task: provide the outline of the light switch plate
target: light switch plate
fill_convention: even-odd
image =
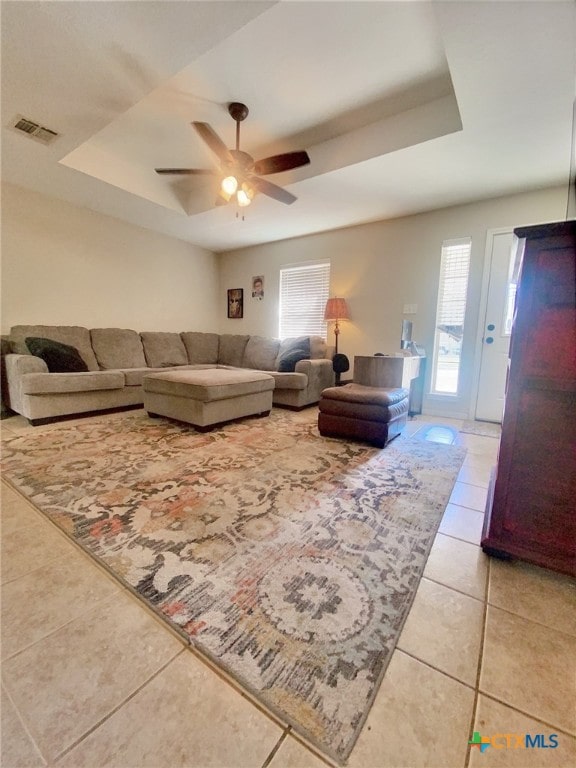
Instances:
[[[418,310],[418,305],[416,304],[404,304],[403,313],[404,314],[416,314]]]

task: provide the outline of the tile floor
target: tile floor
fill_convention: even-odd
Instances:
[[[220,673],[184,646],[180,639],[12,489],[2,483],[2,621],[1,764],[4,768],[43,766],[138,768],[208,768],[323,768],[327,763],[281,722],[267,714]],[[489,472],[495,460],[498,439],[458,433],[459,422],[421,417],[410,422],[406,431],[418,438],[463,445],[469,450],[432,549],[417,596],[373,707],[348,763],[351,768],[454,768],[502,766],[529,768],[576,765],[576,588],[574,581],[549,571],[519,563],[509,563],[488,559],[479,547]],[[546,745],[556,733],[558,748],[478,750],[467,745],[473,730],[485,736],[513,734],[541,734]],[[1,423],[5,434],[23,433],[32,429],[18,416]]]

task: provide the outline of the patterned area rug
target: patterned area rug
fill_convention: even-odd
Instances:
[[[470,420],[472,421],[464,421],[462,426],[459,431],[463,433],[500,438],[501,434],[501,425],[496,423],[477,421]]]
[[[269,708],[325,753],[341,763],[349,755],[374,698],[419,583],[426,559],[465,453],[463,448],[399,438],[383,449],[318,436],[315,409],[298,415],[275,408],[268,419],[249,419],[202,435],[182,424],[135,415],[64,426],[4,439],[3,470],[5,478],[203,652]]]

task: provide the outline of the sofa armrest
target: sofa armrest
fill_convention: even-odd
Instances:
[[[295,370],[298,373],[303,373],[308,376],[307,401],[311,403],[320,401],[322,391],[328,387],[334,386],[335,378],[331,359],[312,359],[310,360],[302,360],[296,363]]]
[[[7,403],[10,409],[22,414],[22,405],[21,384],[22,376],[31,373],[49,373],[48,367],[44,360],[32,355],[8,354],[4,357],[7,388]]]
[[[7,375],[9,379],[21,376],[26,373],[49,373],[47,364],[39,357],[32,355],[8,354],[5,358]]]

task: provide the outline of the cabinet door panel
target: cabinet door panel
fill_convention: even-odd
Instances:
[[[527,304],[523,320],[526,326],[525,342],[523,346],[522,363],[523,375],[544,376],[550,378],[574,378],[576,374],[576,281],[574,257],[573,253],[569,248],[545,250],[539,253],[538,257],[530,267],[534,272],[531,299]]]
[[[531,541],[535,545],[543,545],[550,550],[565,551],[567,543],[576,541],[576,478],[574,472],[567,471],[569,466],[574,465],[576,426],[576,396],[570,392],[533,389],[522,392],[519,401],[513,449],[514,460],[509,469],[503,524],[503,531],[512,537]]]

